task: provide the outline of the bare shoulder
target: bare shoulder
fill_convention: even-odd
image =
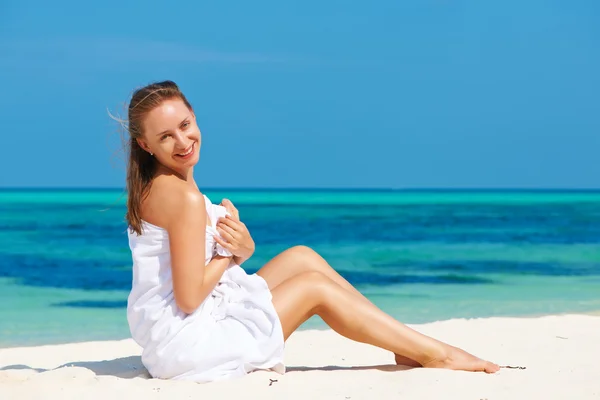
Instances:
[[[201,219],[205,217],[206,211],[205,200],[203,194],[197,189],[174,177],[161,177],[154,180],[148,196],[144,202],[143,213],[147,221],[155,225],[168,229],[174,222],[183,219]]]

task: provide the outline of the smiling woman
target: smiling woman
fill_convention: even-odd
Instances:
[[[149,194],[148,188],[158,169],[166,169],[176,173],[189,175],[181,178],[188,180],[193,171],[190,167],[196,164],[199,158],[199,152],[201,141],[201,135],[191,105],[175,84],[171,82],[164,82],[148,86],[136,92],[130,101],[129,112],[130,156],[129,161],[127,182],[128,198],[128,210],[127,219],[132,228],[136,233],[141,234],[141,225],[140,210],[142,194]]]
[[[218,207],[201,193],[194,180],[193,169],[199,158],[201,136],[192,106],[174,82],[166,81],[145,86],[134,93],[129,106],[130,153],[127,178],[128,200],[127,220],[130,226],[128,237],[133,260],[133,283],[128,299],[127,316],[132,337],[143,348],[142,361],[152,376],[160,378],[182,379],[205,382],[235,377],[259,369],[272,369],[281,373],[285,371],[283,363],[284,342],[301,324],[314,315],[318,315],[337,332],[351,339],[381,347],[394,353],[396,363],[414,366],[495,372],[498,366],[419,333],[382,312],[341,276],[317,253],[305,246],[292,247],[273,258],[255,274],[248,275],[240,265],[254,253],[254,243],[245,225],[240,221],[238,212],[229,201]]]

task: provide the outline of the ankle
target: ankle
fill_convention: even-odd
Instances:
[[[418,358],[414,359],[424,366],[435,361],[442,361],[446,360],[449,356],[450,352],[448,350],[447,346],[445,346],[441,343],[434,343],[427,348],[423,349],[422,353],[419,354]]]

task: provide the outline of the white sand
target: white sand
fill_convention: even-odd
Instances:
[[[388,366],[393,362],[392,354],[371,346],[350,341],[331,331],[300,331],[291,337],[286,346],[286,362],[289,371],[284,376],[271,372],[257,372],[236,380],[207,384],[149,379],[139,357],[140,350],[132,340],[82,343],[24,348],[0,349],[0,399],[192,399],[226,399],[230,398],[261,399],[450,399],[600,399],[600,316],[578,315],[562,315],[536,318],[500,318],[445,321],[411,327],[503,365],[526,366],[526,370],[504,369],[493,375],[442,370],[397,368]]]

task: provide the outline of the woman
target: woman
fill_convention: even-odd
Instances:
[[[142,360],[152,376],[159,378],[184,379],[205,382],[236,377],[258,369],[270,369],[283,373],[283,352],[285,340],[307,319],[317,314],[333,329],[348,338],[380,347],[394,353],[397,364],[475,371],[496,372],[499,366],[414,331],[382,312],[328,265],[317,253],[304,246],[293,247],[276,256],[255,274],[247,275],[240,266],[254,252],[254,243],[232,204],[225,201],[226,208],[212,204],[199,190],[194,181],[193,169],[199,158],[201,136],[192,107],[175,83],[167,81],[144,86],[133,94],[129,107],[130,154],[127,173],[129,241],[134,265],[132,289],[128,301],[128,320],[132,336],[143,349]]]

